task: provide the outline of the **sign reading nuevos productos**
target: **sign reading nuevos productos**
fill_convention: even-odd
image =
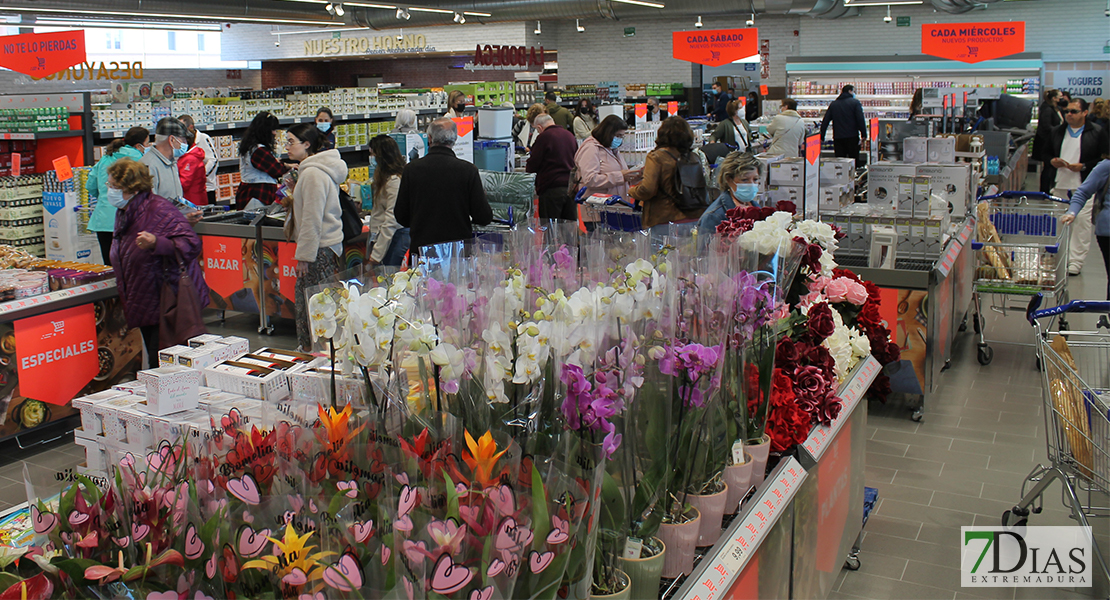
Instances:
[[[83,30],[35,34],[35,33],[0,37],[0,66],[23,74],[40,77],[58,72],[86,60],[85,39]]]
[[[674,32],[672,38],[674,59],[715,67],[758,54],[758,30],[754,28],[740,29]]]
[[[1007,22],[923,24],[921,50],[923,54],[969,63],[975,63],[1004,57],[1023,52],[1025,48],[1025,21],[1020,21]]]

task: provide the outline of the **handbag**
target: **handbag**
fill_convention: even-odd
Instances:
[[[189,339],[207,333],[201,314],[201,306],[197,291],[179,250],[175,250],[175,257],[177,265],[178,277],[176,293],[172,284],[172,268],[166,268],[160,299],[159,344],[164,347],[187,343]]]

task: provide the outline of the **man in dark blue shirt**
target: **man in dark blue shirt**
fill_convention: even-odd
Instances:
[[[726,109],[729,102],[734,98],[722,88],[721,84],[715,81],[712,85],[713,103],[712,116],[714,121],[721,122],[727,120],[729,117]]]
[[[831,119],[833,126],[833,137],[835,156],[839,158],[852,158],[858,161],[862,140],[866,139],[867,131],[867,125],[863,112],[861,103],[854,96],[854,86],[845,84],[839,97],[830,104],[822,121],[820,133],[823,142]]]

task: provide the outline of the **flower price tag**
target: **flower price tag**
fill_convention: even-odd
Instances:
[[[742,440],[736,440],[732,446],[732,455],[733,465],[739,465],[744,464],[744,460],[743,456],[744,452],[744,444]]]
[[[627,538],[623,554],[623,558],[637,560],[641,557],[643,544],[641,539],[634,537]]]

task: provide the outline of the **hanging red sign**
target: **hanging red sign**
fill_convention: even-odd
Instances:
[[[54,405],[65,405],[98,374],[100,369],[94,305],[87,304],[80,306],[14,321],[17,368],[21,395]]]
[[[295,290],[297,278],[295,271],[295,267],[297,262],[295,258],[296,244],[288,242],[278,242],[278,254],[277,261],[279,266],[278,277],[280,294],[290,301],[295,303],[296,297]]]
[[[36,33],[7,36],[0,36],[0,66],[29,76],[41,77],[59,72],[86,61],[85,35],[83,30],[46,33]]]
[[[821,135],[813,135],[805,138],[805,145],[806,159],[811,165],[815,164],[821,153]]]
[[[221,297],[227,298],[244,287],[243,254],[243,240],[239,238],[210,236],[202,236],[202,264],[205,280],[209,288]]]
[[[921,50],[923,54],[969,63],[975,63],[1005,57],[1025,51],[1025,21],[1020,21],[1007,22],[922,24],[922,39]]]
[[[673,58],[685,61],[715,67],[758,54],[758,30],[754,28],[739,29],[673,32]]]

